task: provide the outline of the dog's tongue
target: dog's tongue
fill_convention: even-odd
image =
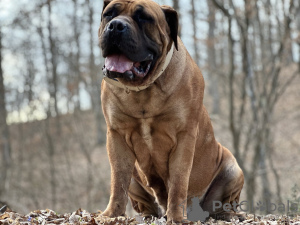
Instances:
[[[116,72],[120,73],[124,73],[127,71],[131,70],[133,66],[134,62],[129,59],[124,55],[122,54],[118,55],[114,54],[116,55],[111,55],[107,57],[106,56],[105,62],[105,66],[107,70]]]

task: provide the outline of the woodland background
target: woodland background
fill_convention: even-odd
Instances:
[[[61,213],[74,211],[80,207],[91,211],[104,210],[109,198],[109,188],[110,170],[105,147],[105,122],[102,115],[100,97],[99,99],[103,60],[98,45],[97,33],[102,9],[102,0],[0,0],[0,206],[7,203],[13,210],[27,214],[30,210],[49,208]],[[158,3],[172,5],[180,14],[180,36],[191,54],[202,70],[206,81],[205,104],[211,116],[217,140],[230,149],[236,157],[245,174],[245,185],[241,199],[257,202],[268,199],[275,203],[289,201],[300,202],[300,73],[300,2],[296,0],[181,0],[169,1],[160,0]]]

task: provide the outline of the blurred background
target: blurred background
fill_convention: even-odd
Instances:
[[[110,169],[105,148],[106,134],[100,99],[100,89],[103,61],[98,44],[97,34],[103,4],[102,0],[0,0],[0,202],[0,207],[5,204],[17,212],[27,213],[32,210],[49,208],[61,213],[73,211],[81,207],[90,211],[104,210],[108,202],[110,185]],[[156,1],[161,4],[171,5],[178,11],[180,18],[180,36],[194,59],[202,70],[206,83],[206,93],[204,101],[212,120],[217,140],[232,151],[245,174],[245,186],[240,200],[258,201],[268,199],[275,203],[290,201],[300,203],[300,72],[300,2],[296,0],[161,0]]]

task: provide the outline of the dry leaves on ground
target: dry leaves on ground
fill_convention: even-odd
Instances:
[[[72,213],[58,214],[51,210],[47,209],[45,210],[37,210],[30,213],[26,215],[22,215],[18,213],[8,210],[0,215],[0,225],[8,225],[12,224],[29,225],[63,224],[90,225],[102,224],[105,225],[115,225],[119,224],[134,225],[144,224],[155,225],[162,225],[166,224],[165,218],[158,219],[156,218],[145,220],[140,216],[136,216],[135,218],[123,217],[109,218],[100,216],[100,212],[96,213],[90,213],[84,210],[80,209]],[[195,223],[192,222],[184,224],[217,224],[221,225],[240,224],[249,224],[268,225],[283,224],[300,225],[300,216],[290,217],[285,216],[269,215],[261,217],[262,216],[256,216],[249,214],[245,221],[241,222],[233,218],[231,222],[218,221],[211,219],[204,223],[199,222]]]

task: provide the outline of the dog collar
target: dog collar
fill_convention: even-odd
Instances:
[[[107,77],[104,73],[103,77],[104,75],[103,79],[110,84],[111,84],[120,88],[122,88],[126,90],[126,92],[133,91],[138,92],[144,90],[150,86],[151,84],[151,83],[147,85],[141,86],[129,86],[125,85],[122,83],[116,78],[111,78]],[[155,80],[161,76],[161,75],[165,70],[169,64],[173,55],[174,47],[173,43],[169,52],[168,52],[164,62],[159,70],[160,71],[156,76],[155,74],[154,80]]]

